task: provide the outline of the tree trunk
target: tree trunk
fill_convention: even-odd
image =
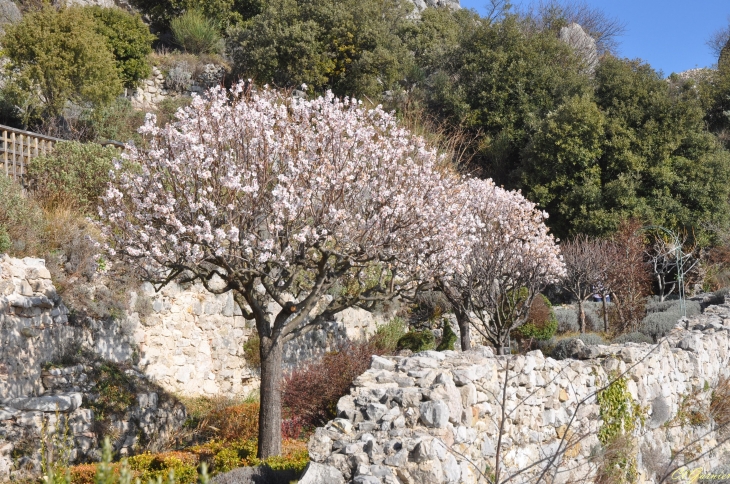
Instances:
[[[461,347],[462,351],[467,351],[471,349],[470,328],[471,322],[467,315],[459,311],[455,311],[455,314],[459,328],[460,332],[460,339]]]
[[[606,299],[608,294],[604,294],[602,298],[603,313],[604,325],[604,332],[608,333],[608,323],[607,304]]]
[[[663,284],[663,278],[661,274],[657,274],[657,278],[658,290],[660,297],[660,302],[663,302],[665,299],[665,284]]]
[[[509,336],[509,332],[504,333],[500,331],[498,334],[499,343],[497,349],[497,355],[507,355],[511,354],[511,348],[507,348],[507,340]]]
[[[258,444],[258,458],[263,459],[281,454],[281,434],[282,412],[281,393],[282,373],[283,345],[280,338],[260,337],[261,375]]]
[[[581,333],[585,333],[586,329],[586,321],[584,308],[583,304],[584,302],[583,300],[579,298],[578,301],[579,310],[578,314],[579,318],[579,330]]]

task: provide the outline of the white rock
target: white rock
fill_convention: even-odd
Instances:
[[[321,464],[314,462],[310,462],[305,469],[303,474],[299,481],[299,484],[321,484],[325,483],[330,484],[345,484],[345,479],[341,472],[337,468],[327,465]]]

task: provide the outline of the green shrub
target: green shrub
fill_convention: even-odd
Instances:
[[[4,253],[10,250],[12,246],[11,240],[6,228],[0,224],[0,253]]]
[[[131,470],[135,471],[136,476],[143,482],[159,482],[158,479],[165,481],[170,475],[174,476],[174,484],[198,484],[198,466],[199,456],[193,453],[172,451],[156,454],[142,454],[128,458],[128,464]]]
[[[99,142],[111,140],[127,143],[132,143],[139,146],[142,139],[137,129],[144,123],[145,115],[144,111],[135,110],[128,99],[118,98],[111,104],[88,111],[82,119],[89,128],[89,140]]]
[[[221,51],[221,39],[218,26],[211,20],[206,18],[204,14],[197,10],[189,10],[169,23],[175,42],[179,45],[187,52],[197,54],[215,53]]]
[[[234,447],[227,447],[222,449],[214,456],[213,467],[217,473],[222,473],[227,472],[242,465],[242,458],[239,454],[239,451]]]
[[[407,333],[398,340],[397,345],[397,350],[409,349],[415,353],[427,350],[435,349],[435,338],[433,334],[430,330],[425,330],[423,331],[411,331]]]
[[[168,98],[159,103],[157,113],[157,121],[159,126],[164,126],[169,123],[173,123],[175,120],[175,116],[180,108],[188,106],[192,99],[186,96],[181,96],[174,98]]]
[[[11,179],[0,173],[0,217],[0,237],[5,248],[1,251],[16,255],[38,255],[43,240],[44,222],[42,211],[38,205],[24,196],[20,185],[16,183]]]
[[[107,39],[98,33],[96,22],[80,7],[69,7],[58,10],[47,4],[40,10],[27,13],[21,22],[7,27],[6,32],[2,39],[3,52],[10,61],[8,68],[10,75],[5,91],[20,111],[26,124],[46,118],[53,118],[59,116],[69,101],[81,106],[110,104],[123,90],[114,56],[108,47]]]
[[[223,28],[235,25],[254,16],[260,12],[264,1],[260,0],[131,0],[131,4],[143,14],[158,31],[168,31],[172,19],[191,9],[199,10],[209,18],[214,19]]]
[[[95,213],[100,197],[105,193],[110,171],[113,166],[112,160],[120,154],[114,147],[103,147],[95,143],[60,142],[55,145],[54,151],[48,155],[34,158],[28,166],[28,183],[36,198],[46,206],[52,206],[62,203],[68,203],[88,213]]]
[[[534,300],[530,309],[527,322],[515,330],[516,335],[521,339],[544,341],[553,337],[557,330],[558,326],[558,322],[549,300],[544,295],[540,294]]]
[[[119,8],[103,8],[99,6],[93,6],[85,8],[96,21],[96,31],[106,39],[108,47],[115,57],[121,80],[126,87],[135,87],[139,79],[144,79],[150,75],[151,69],[147,58],[152,51],[152,43],[156,38],[149,30],[139,15],[135,15]]]
[[[261,366],[260,351],[260,338],[257,332],[253,332],[249,337],[243,344],[243,350],[245,359],[248,366],[254,368],[258,368]]]
[[[448,320],[444,319],[443,334],[440,342],[436,349],[438,351],[454,350],[456,339],[456,335],[453,331]]]
[[[369,342],[371,346],[384,353],[391,353],[396,350],[399,339],[405,335],[407,331],[407,323],[401,318],[395,317],[384,325],[378,326],[375,333]]]

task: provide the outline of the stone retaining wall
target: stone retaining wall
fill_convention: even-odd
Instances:
[[[495,357],[487,347],[463,353],[427,351],[410,357],[373,357],[371,368],[356,379],[350,394],[338,401],[338,418],[318,430],[308,443],[313,463],[301,482],[313,482],[325,475],[329,482],[384,483],[485,483],[481,474],[495,469],[499,425],[503,423],[501,457],[502,479],[522,471],[512,482],[534,482],[546,464],[535,464],[547,456],[558,454],[551,482],[592,482],[601,466],[602,446],[597,434],[603,423],[595,392],[614,375],[627,371],[626,388],[637,408],[637,429],[624,444],[629,456],[636,456],[636,482],[656,482],[657,474],[672,465],[680,466],[700,455],[700,459],[687,465],[692,468],[703,468],[707,472],[730,461],[727,433],[717,433],[708,402],[721,379],[730,376],[730,305],[710,306],[703,315],[682,323],[661,345],[635,344],[587,347],[578,342],[572,352],[579,358],[557,361],[537,351],[517,356]]]
[[[146,375],[168,391],[189,395],[210,395],[244,396],[259,387],[258,370],[249,366],[244,354],[243,343],[255,333],[253,321],[247,321],[233,302],[232,294],[212,295],[200,285],[181,286],[172,282],[157,293],[150,283],[142,284],[139,293],[133,293],[129,307],[139,307],[136,299],[147,298],[150,307],[146,315],[135,312],[128,314],[120,321],[98,321],[87,319],[80,325],[69,325],[66,308],[53,286],[43,260],[27,258],[22,260],[3,256],[0,260],[0,399],[42,394],[41,368],[44,363],[60,360],[70,352],[83,348],[114,362],[132,361],[142,369]],[[291,369],[303,362],[310,361],[348,341],[362,340],[372,334],[384,318],[353,307],[338,314],[334,321],[320,321],[316,329],[286,344],[284,350],[285,368]],[[279,307],[273,303],[268,311],[276,313]]]

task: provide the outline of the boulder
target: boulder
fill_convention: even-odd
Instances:
[[[450,410],[447,404],[441,400],[433,400],[425,402],[420,405],[420,420],[426,427],[435,428],[445,428],[449,422]]]
[[[267,467],[245,467],[237,468],[225,473],[219,474],[210,480],[211,484],[288,484],[297,478],[297,473],[293,471],[289,470],[284,471],[280,470],[275,471]]]
[[[345,479],[341,472],[335,467],[314,462],[310,462],[305,469],[300,481],[299,479],[299,484],[320,484],[324,483],[331,484],[345,484]]]

